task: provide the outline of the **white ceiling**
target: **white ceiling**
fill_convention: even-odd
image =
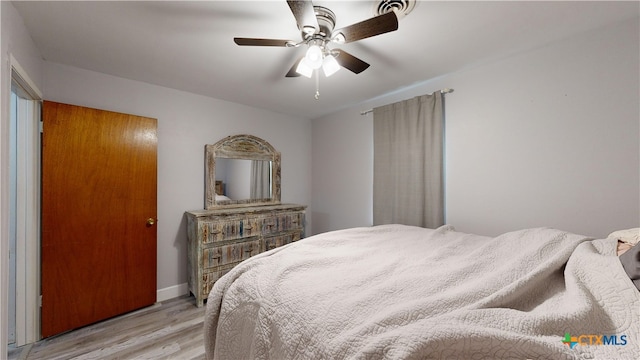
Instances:
[[[401,19],[397,31],[334,47],[341,48],[372,65],[358,76],[344,68],[330,78],[320,77],[320,100],[314,100],[315,80],[303,77],[285,78],[287,71],[304,52],[304,48],[258,47],[241,47],[234,44],[233,37],[249,37],[300,40],[301,36],[293,16],[285,0],[271,1],[153,1],[133,2],[127,1],[13,2],[45,60],[204,95],[305,118],[316,118],[346,107],[482,62],[523,51],[591,29],[638,16],[638,2],[549,2],[419,1],[412,13]],[[336,29],[373,17],[374,1],[328,1],[316,0],[313,4],[329,7],[336,15]]]

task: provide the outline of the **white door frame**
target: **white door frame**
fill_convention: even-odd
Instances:
[[[39,310],[40,286],[40,248],[40,127],[41,117],[40,113],[42,94],[14,57],[10,54],[11,80],[9,87],[14,82],[19,85],[22,97],[29,98],[28,100],[18,100],[17,143],[17,184],[16,227],[16,338],[16,346],[20,346],[40,340],[40,314]],[[7,309],[6,297],[3,297],[3,309]],[[2,271],[8,271],[7,267],[3,266]],[[2,339],[5,345],[7,339]]]

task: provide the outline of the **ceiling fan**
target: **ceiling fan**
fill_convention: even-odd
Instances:
[[[351,25],[346,27],[334,30],[336,19],[335,15],[330,9],[320,6],[314,6],[311,0],[303,0],[297,1],[293,0],[287,2],[301,32],[302,40],[298,42],[290,40],[234,37],[234,42],[241,46],[265,46],[288,47],[299,47],[307,44],[308,49],[305,55],[296,61],[286,75],[286,77],[296,77],[302,75],[310,78],[313,72],[321,67],[327,77],[343,67],[358,75],[371,65],[352,55],[341,49],[333,49],[328,46],[332,44],[344,44],[398,30],[398,18],[395,12],[391,11]]]

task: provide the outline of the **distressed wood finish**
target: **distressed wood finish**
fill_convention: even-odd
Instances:
[[[189,289],[196,299],[196,304],[199,308],[203,303],[216,280],[225,274],[242,261],[259,253],[299,240],[304,237],[305,213],[305,206],[292,204],[279,204],[248,207],[226,208],[210,210],[199,210],[186,212],[188,237],[188,279]]]
[[[229,136],[212,145],[205,145],[205,209],[212,209],[231,206],[245,206],[268,205],[279,204],[281,197],[281,156],[279,152],[265,140],[251,135],[241,134],[242,135]],[[255,160],[263,160],[272,162],[272,194],[271,198],[263,199],[255,199],[233,200],[216,201],[215,196],[216,183],[215,168],[216,158],[221,158]]]
[[[193,298],[185,296],[170,300],[124,315],[43,340],[33,344],[17,348],[9,348],[9,352],[0,357],[14,360],[98,359],[177,359],[184,360],[205,358],[203,327],[204,308],[195,308]]]
[[[293,204],[281,204],[281,154],[266,141],[251,135],[244,134],[227,137],[212,145],[205,145],[205,210],[186,211],[188,239],[188,279],[189,289],[196,299],[196,306],[201,307],[215,282],[239,263],[257,254],[302,239],[305,233],[305,206]],[[260,199],[227,200],[217,201],[215,195],[220,193],[221,184],[217,185],[215,172],[216,158],[271,161],[271,197]]]

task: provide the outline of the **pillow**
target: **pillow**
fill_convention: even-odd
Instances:
[[[633,247],[633,245],[626,243],[622,242],[618,240],[617,243],[617,247],[616,252],[617,250],[617,256],[619,256],[626,252]]]
[[[640,290],[640,244],[637,244],[629,250],[619,256],[621,263],[625,271],[638,290]]]
[[[621,242],[629,244],[633,246],[640,242],[640,228],[632,228],[634,229],[622,230],[616,231],[611,233],[607,238],[610,239],[616,239]]]
[[[216,194],[215,196],[215,200],[217,201],[232,200],[228,197],[223,195],[220,195]]]

